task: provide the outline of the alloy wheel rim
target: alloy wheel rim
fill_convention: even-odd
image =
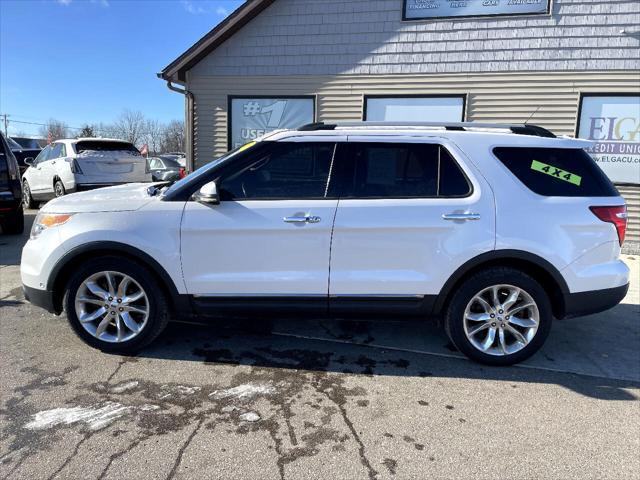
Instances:
[[[537,305],[529,293],[522,289],[513,285],[501,284],[488,287],[477,293],[467,305],[464,315],[464,331],[469,342],[479,351],[486,354],[496,356],[504,356],[513,354],[525,348],[534,338],[538,330],[540,317]]]
[[[28,206],[29,205],[30,195],[30,191],[29,187],[27,183],[24,183],[23,186],[23,201],[24,205]]]
[[[142,332],[149,318],[149,300],[146,293],[139,283],[128,275],[114,271],[104,271],[93,274],[84,280],[78,289],[75,298],[75,312],[80,323],[87,332],[99,340],[111,343],[119,343],[131,340]]]
[[[55,187],[55,192],[57,197],[59,197],[63,196],[62,186],[58,183],[57,183]]]

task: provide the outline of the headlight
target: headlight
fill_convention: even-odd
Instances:
[[[33,239],[37,238],[45,229],[61,225],[67,222],[72,216],[72,214],[55,214],[39,213],[36,218],[31,229],[30,238]]]

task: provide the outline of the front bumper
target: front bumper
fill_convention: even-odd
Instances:
[[[581,292],[567,294],[565,297],[565,317],[569,318],[579,316],[598,313],[614,307],[625,297],[629,288],[629,282],[627,284],[612,288],[606,289]]]
[[[57,314],[60,313],[55,305],[53,292],[48,290],[41,290],[30,287],[23,285],[23,292],[26,300],[36,306],[43,308],[49,312]]]

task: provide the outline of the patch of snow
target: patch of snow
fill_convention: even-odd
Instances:
[[[233,397],[244,400],[259,395],[268,395],[276,392],[273,386],[261,384],[243,384],[229,389],[215,391],[210,394],[209,397],[217,399],[221,399]]]
[[[132,408],[113,402],[107,402],[103,407],[81,407],[59,408],[43,411],[36,413],[31,421],[27,423],[24,427],[31,430],[42,430],[49,429],[62,424],[68,425],[79,422],[86,423],[90,430],[99,430],[107,426],[115,420],[127,414]]]
[[[157,398],[162,399],[167,398],[173,395],[174,393],[183,396],[192,395],[196,393],[202,389],[198,386],[190,386],[178,385],[174,386],[166,385],[161,385],[161,390],[168,391]]]
[[[229,405],[222,408],[221,411],[224,413],[230,413],[239,409],[238,407]]]
[[[111,392],[116,393],[122,393],[128,390],[130,390],[138,386],[139,382],[134,380],[135,381],[131,381],[119,384],[111,389]]]
[[[152,411],[160,409],[161,407],[157,405],[151,404],[144,404],[139,407],[139,410],[144,411]]]
[[[178,385],[174,387],[176,392],[177,393],[181,395],[191,395],[201,390],[201,387],[195,386],[188,386]]]
[[[240,415],[240,419],[245,420],[243,421],[254,422],[258,421],[262,418],[255,412],[248,412]]]

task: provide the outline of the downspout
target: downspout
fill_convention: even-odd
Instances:
[[[185,88],[184,89],[174,86],[171,81],[167,81],[167,87],[172,91],[185,95],[187,106],[185,114],[185,142],[186,166],[187,172],[192,172],[195,170],[194,155],[194,146],[193,141],[194,137],[193,126],[194,120],[193,116],[194,112],[194,97],[193,93]]]

